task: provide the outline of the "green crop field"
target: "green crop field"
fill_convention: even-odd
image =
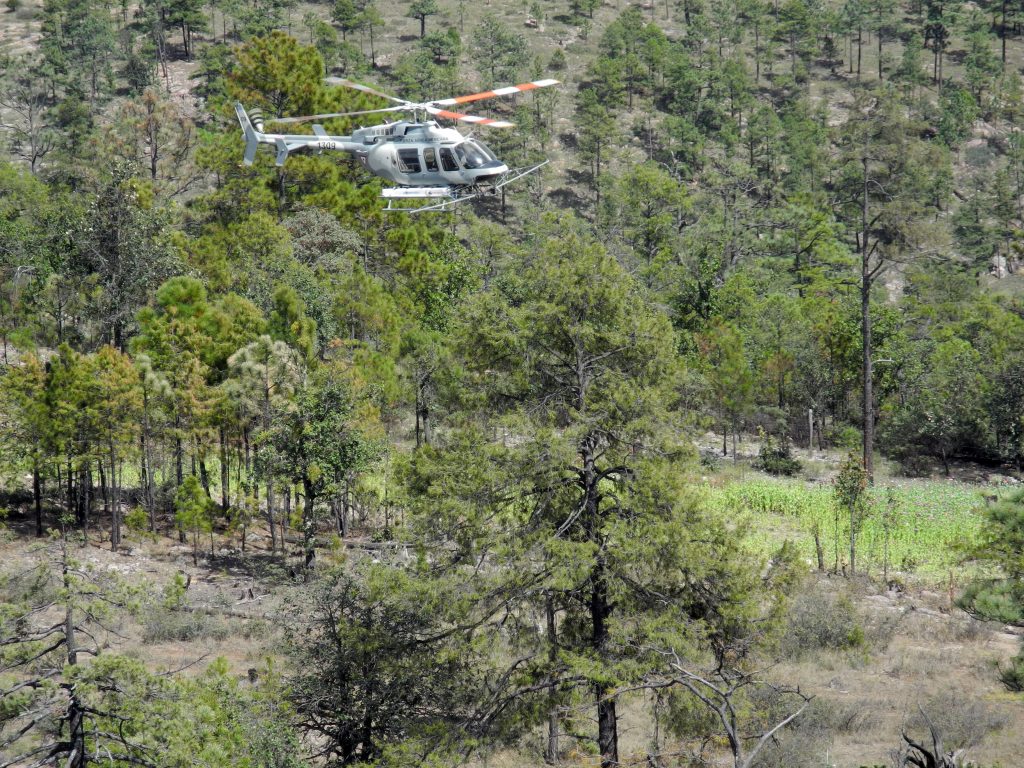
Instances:
[[[881,573],[885,556],[886,533],[888,529],[889,570],[930,581],[966,575],[976,569],[967,559],[967,549],[977,538],[982,518],[978,511],[984,503],[984,495],[994,489],[949,481],[906,480],[871,488],[867,515],[858,534],[857,560],[859,570]],[[750,538],[760,550],[770,551],[786,539],[796,545],[801,556],[811,563],[815,561],[814,529],[819,530],[826,568],[849,563],[849,515],[837,507],[831,485],[806,483],[801,481],[760,478],[706,487],[709,503],[715,508],[729,515],[745,515],[750,524]]]

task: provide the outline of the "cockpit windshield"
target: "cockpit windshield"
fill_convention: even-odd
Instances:
[[[469,139],[455,146],[455,151],[463,166],[468,169],[473,169],[480,168],[496,159],[492,152],[482,143],[472,139]]]

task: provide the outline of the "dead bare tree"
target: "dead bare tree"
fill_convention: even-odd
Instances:
[[[0,86],[0,127],[8,132],[11,152],[28,163],[32,173],[37,173],[39,162],[57,145],[57,135],[50,125],[47,115],[51,103],[48,96],[45,83],[25,60],[17,60],[8,68]]]
[[[946,751],[941,733],[922,707],[918,707],[919,711],[929,731],[930,745],[912,738],[904,728],[902,734],[903,744],[896,754],[896,763],[899,768],[963,768],[964,764],[965,750],[959,749]]]
[[[659,679],[651,681],[643,687],[658,689],[677,687],[684,688],[700,701],[718,720],[726,737],[732,757],[733,768],[751,768],[762,750],[775,739],[780,732],[803,713],[814,697],[802,693],[800,689],[773,683],[762,678],[763,671],[748,671],[719,664],[708,672],[696,672],[672,649],[655,651],[666,659],[666,674]],[[744,716],[740,701],[742,696],[757,688],[768,689],[780,696],[793,697],[793,705],[785,716],[770,723],[752,723]]]
[[[144,750],[122,734],[113,735],[99,732],[96,723],[116,715],[95,710],[83,699],[74,671],[83,655],[98,656],[109,634],[118,634],[107,625],[107,608],[124,608],[125,586],[83,568],[70,553],[66,524],[61,535],[45,547],[39,561],[22,574],[2,574],[8,594],[0,609],[0,674],[8,685],[0,691],[0,698],[7,706],[0,708],[0,768],[18,765],[34,768],[59,764],[65,768],[83,768],[90,763],[86,740],[90,735],[108,756],[145,766],[157,766],[145,757]]]

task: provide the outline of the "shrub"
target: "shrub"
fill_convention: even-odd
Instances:
[[[701,449],[699,455],[700,464],[702,469],[709,471],[717,471],[720,465],[720,456],[716,450]]]
[[[845,424],[843,425],[835,426],[828,430],[826,437],[826,442],[835,447],[847,451],[855,451],[861,446],[862,440],[862,434],[860,430],[852,425]]]
[[[156,540],[156,535],[149,530],[150,521],[147,511],[141,507],[135,507],[129,511],[125,517],[125,524],[129,531],[140,540],[148,539],[151,540]]]
[[[797,595],[791,604],[786,618],[787,622],[779,644],[782,653],[792,658],[798,657],[815,650],[838,650],[862,647],[866,644],[866,635],[856,608],[848,597],[808,589]]]
[[[1010,690],[1016,692],[1020,692],[1024,691],[1024,649],[1017,656],[1010,660],[1009,666],[1005,668],[1000,668],[1000,681]]]
[[[818,768],[822,765],[821,756],[832,744],[832,719],[830,711],[831,703],[819,698],[814,700],[802,714],[773,739],[757,757],[753,764],[753,768]]]
[[[761,433],[763,440],[758,457],[755,463],[755,467],[775,476],[792,476],[798,473],[802,467],[801,463],[792,457],[792,447],[787,437],[776,438],[768,434]]]
[[[232,635],[232,630],[227,621],[221,617],[198,612],[192,612],[177,610],[169,610],[161,606],[152,608],[145,617],[143,633],[143,640],[148,643],[198,640],[203,639],[224,640]]]

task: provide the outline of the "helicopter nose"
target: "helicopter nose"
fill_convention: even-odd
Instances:
[[[509,171],[508,165],[503,164],[496,164],[481,170],[475,177],[475,183],[486,183],[498,179]]]

